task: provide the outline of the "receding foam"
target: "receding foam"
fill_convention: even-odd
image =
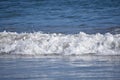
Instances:
[[[78,34],[67,34],[69,35],[62,34],[58,34],[54,33],[48,34],[39,32],[29,33],[24,33],[6,32],[0,32],[0,54],[11,54],[32,55],[44,55],[49,54],[68,55],[75,55],[88,54],[92,54],[94,53],[98,55],[119,55],[120,53],[120,34],[116,34],[114,35],[109,33],[103,34],[98,33],[96,34],[87,34],[83,32],[81,32]]]

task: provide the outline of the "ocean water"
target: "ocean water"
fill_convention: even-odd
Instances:
[[[81,31],[88,33],[104,33],[108,32],[115,33],[119,33],[120,31],[120,0],[106,0],[102,1],[98,0],[91,0],[93,1],[87,0],[16,0],[0,0],[0,31],[22,32],[31,32],[42,31],[46,33],[60,33],[71,34],[78,33]]]
[[[14,80],[18,79],[39,80],[119,80],[120,78],[120,20],[120,0],[103,0],[105,1],[99,0],[0,0],[0,80]]]
[[[29,58],[23,57],[25,58],[15,57],[11,58],[11,57],[4,58],[0,58],[0,80],[120,80],[120,56],[63,56],[43,56],[45,57],[33,58]]]

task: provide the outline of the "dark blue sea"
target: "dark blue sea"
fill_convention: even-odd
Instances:
[[[93,1],[87,0],[0,0],[0,32],[4,31],[19,32],[30,32],[41,31],[49,33],[49,32],[64,33],[78,33],[81,31],[83,31],[87,33],[107,33],[105,32],[118,33],[114,31],[116,30],[120,32],[120,0],[103,0],[105,1],[97,0],[91,0]]]
[[[120,80],[120,0],[0,0],[0,80]]]

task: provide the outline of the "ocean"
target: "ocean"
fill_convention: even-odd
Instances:
[[[120,20],[120,0],[103,0],[105,1],[99,0],[0,0],[0,80],[14,80],[23,79],[32,80],[119,80],[120,78]]]

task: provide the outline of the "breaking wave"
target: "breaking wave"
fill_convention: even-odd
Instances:
[[[103,34],[98,33],[96,34],[87,34],[83,32],[81,32],[78,34],[60,34],[53,33],[49,34],[40,32],[29,33],[25,33],[7,32],[0,32],[0,55],[7,54],[24,55],[43,55],[50,54],[67,55],[74,55],[89,54],[106,55],[119,55],[120,53],[120,34],[116,34],[114,35],[109,33]]]

